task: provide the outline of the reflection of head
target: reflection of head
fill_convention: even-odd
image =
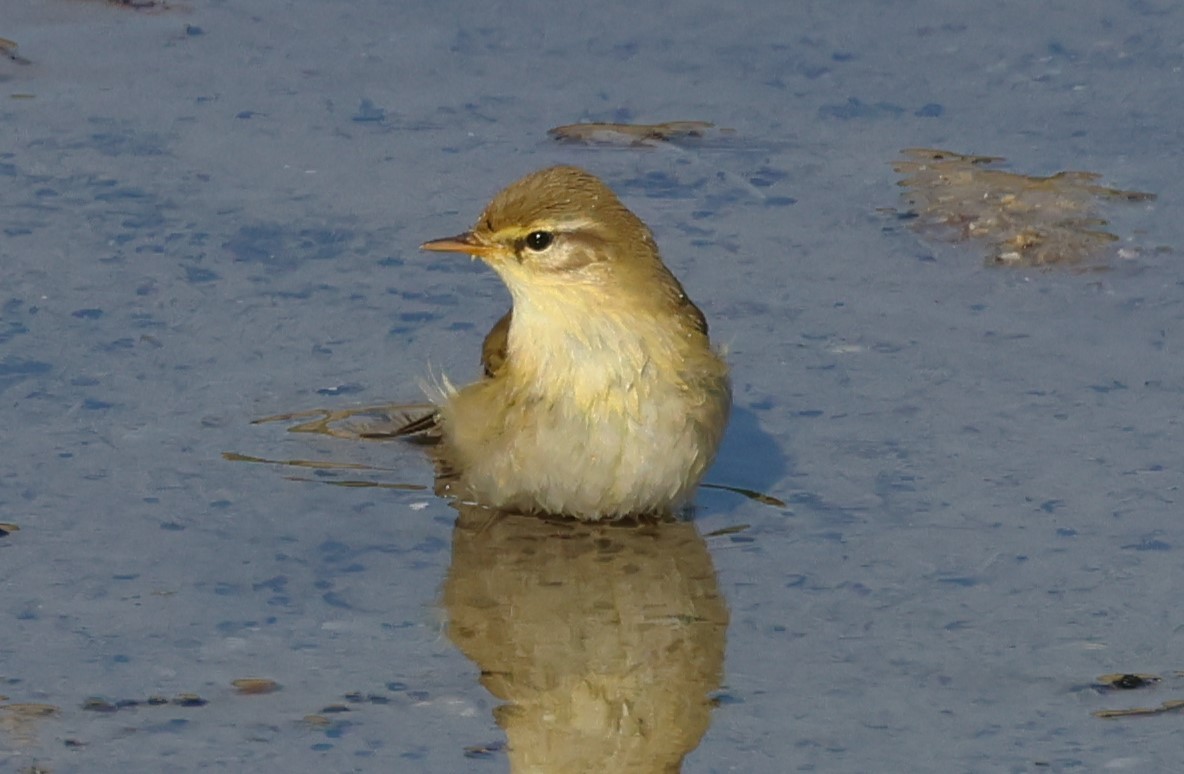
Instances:
[[[463,507],[454,534],[452,563],[444,591],[451,640],[481,669],[484,686],[507,703],[495,711],[498,722],[507,732],[513,771],[596,772],[677,772],[684,756],[698,744],[709,723],[710,704],[707,694],[720,685],[727,617],[705,542],[691,523],[672,523],[638,526],[601,526],[500,514]]]

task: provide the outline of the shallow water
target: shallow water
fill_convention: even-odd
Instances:
[[[0,56],[0,387],[8,430],[0,467],[0,521],[21,527],[0,539],[0,695],[58,711],[0,709],[0,769],[75,772],[210,768],[284,772],[509,770],[505,700],[524,705],[521,692],[488,693],[473,650],[453,645],[447,589],[481,548],[450,505],[431,495],[431,469],[416,449],[249,424],[274,413],[421,400],[424,382],[475,377],[481,337],[508,302],[493,275],[468,261],[417,252],[419,242],[467,228],[491,194],[525,172],[553,163],[580,163],[605,178],[653,228],[667,260],[709,319],[733,366],[737,415],[710,482],[759,491],[788,504],[780,509],[725,490],[702,490],[688,542],[715,572],[697,582],[722,594],[729,616],[719,687],[707,654],[685,697],[711,692],[710,726],[677,742],[687,772],[1173,770],[1180,715],[1104,720],[1090,713],[1184,698],[1174,607],[1179,580],[1184,277],[1179,222],[1168,205],[1182,195],[1171,149],[1179,146],[1182,10],[1168,2],[995,3],[981,9],[935,2],[752,5],[743,17],[707,4],[602,3],[586,11],[540,4],[195,2],[149,13],[83,0],[7,0],[0,29],[29,64]],[[1101,173],[1104,185],[1159,194],[1159,201],[1103,208],[1123,252],[1104,273],[986,267],[973,247],[926,242],[907,227],[891,162],[910,146],[1007,157],[1010,169],[1037,176],[1072,168]],[[548,128],[580,121],[652,123],[703,120],[734,132],[650,147],[579,147],[549,139]],[[380,468],[365,480],[413,487],[322,485],[359,478],[357,471],[231,463],[226,451],[273,460],[325,460]],[[1100,674],[1154,673],[1164,681],[1132,692],[1095,689]],[[279,692],[241,696],[230,682],[251,676],[277,680]]]

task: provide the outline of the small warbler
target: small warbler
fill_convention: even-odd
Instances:
[[[587,521],[669,513],[687,503],[715,455],[730,413],[731,393],[727,365],[709,341],[706,319],[662,261],[651,231],[600,179],[577,167],[556,166],[530,174],[497,193],[469,232],[423,243],[424,250],[463,253],[480,259],[496,271],[512,296],[512,309],[495,324],[482,345],[483,378],[461,389],[448,388],[433,414],[407,424],[401,433],[424,433],[438,440],[437,454],[451,496],[506,511],[568,516]]]

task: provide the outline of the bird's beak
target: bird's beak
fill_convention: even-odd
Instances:
[[[493,251],[494,247],[483,242],[471,232],[465,232],[455,236],[432,240],[422,244],[421,249],[438,252],[456,252],[468,254],[474,257],[483,257],[488,255]]]

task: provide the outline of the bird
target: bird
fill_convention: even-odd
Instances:
[[[431,414],[410,420],[393,435],[416,436],[432,444],[446,494],[459,500],[509,512],[573,518],[592,522],[677,515],[685,508],[717,452],[730,414],[732,398],[728,364],[710,340],[706,318],[662,260],[652,231],[596,176],[575,166],[553,166],[526,175],[494,196],[470,230],[420,245],[426,251],[467,254],[491,267],[509,291],[512,306],[483,339],[481,379],[459,389],[446,382]]]

